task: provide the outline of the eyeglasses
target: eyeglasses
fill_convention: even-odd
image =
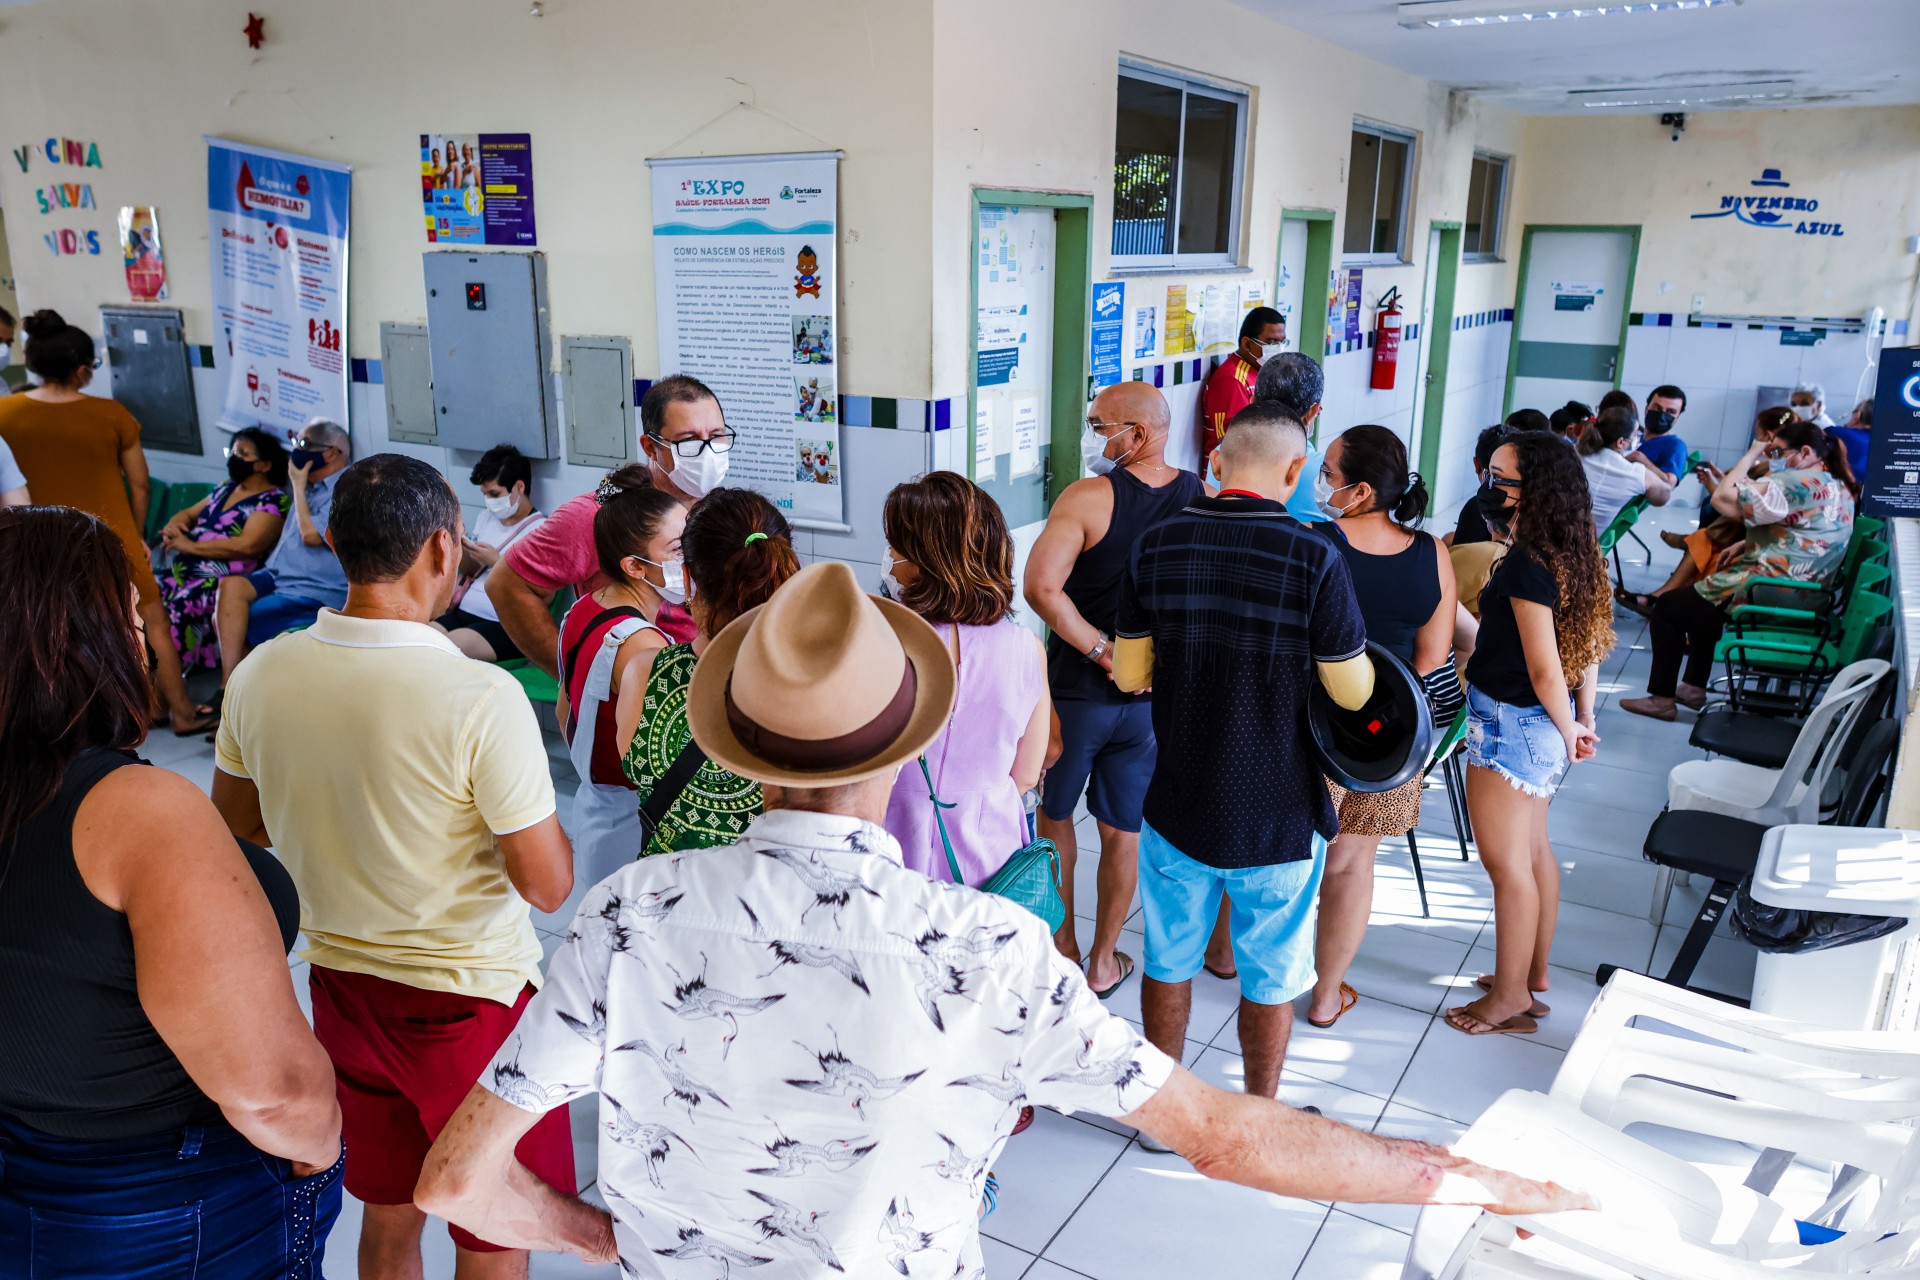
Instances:
[[[1522,485],[1522,481],[1517,478],[1506,478],[1489,473],[1487,482],[1493,486],[1505,489],[1519,489]]]
[[[1086,428],[1097,433],[1102,433],[1110,428],[1121,427],[1133,427],[1141,424],[1131,421],[1103,421],[1089,417],[1085,421]]]
[[[726,453],[734,446],[738,433],[730,428],[724,428],[709,439],[693,438],[674,441],[668,441],[657,432],[650,431],[646,433],[648,437],[669,448],[679,457],[689,459],[697,458],[702,451],[708,449],[717,454]]]

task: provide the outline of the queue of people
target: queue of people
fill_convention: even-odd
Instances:
[[[525,1249],[557,1249],[653,1275],[661,1258],[923,1275],[972,1271],[996,1153],[1042,1104],[1112,1115],[1209,1176],[1318,1200],[1474,1203],[1506,1211],[1580,1207],[1583,1197],[1276,1103],[1297,1000],[1314,1026],[1333,1026],[1363,995],[1345,980],[1366,928],[1377,847],[1418,823],[1421,780],[1381,794],[1341,791],[1317,767],[1305,710],[1314,689],[1351,711],[1375,696],[1377,651],[1412,671],[1440,722],[1466,715],[1467,802],[1495,897],[1496,969],[1445,1021],[1465,1034],[1529,1034],[1544,1014],[1559,885],[1545,814],[1568,769],[1596,756],[1597,667],[1612,643],[1612,598],[1597,542],[1600,477],[1637,467],[1649,492],[1677,481],[1669,438],[1685,397],[1643,436],[1636,405],[1602,402],[1575,448],[1543,413],[1484,432],[1474,456],[1483,483],[1447,543],[1420,529],[1430,496],[1393,432],[1362,424],[1313,450],[1322,375],[1265,322],[1242,344],[1254,394],[1220,425],[1203,477],[1167,462],[1168,404],[1143,382],[1105,388],[1087,411],[1081,479],[1055,503],[1021,586],[1052,632],[1046,649],[1016,623],[1013,540],[994,499],[959,474],[931,473],[887,496],[882,580],[864,585],[841,563],[801,567],[785,518],[761,495],[723,483],[734,434],[713,391],[683,375],[659,381],[640,407],[645,458],[541,518],[518,455],[493,450],[473,469],[492,521],[467,536],[457,497],[437,470],[405,456],[351,457],[344,431],[312,423],[289,457],[264,433],[235,438],[226,486],[167,525],[172,591],[143,595],[144,546],[82,503],[0,510],[0,572],[24,602],[0,621],[0,961],[34,977],[1,990],[0,1059],[8,1180],[0,1196],[0,1264],[35,1211],[72,1213],[75,1249],[112,1247],[80,1218],[103,1202],[73,1167],[112,1163],[115,1213],[160,1214],[190,1187],[229,1246],[199,1274],[250,1277],[315,1266],[344,1188],[366,1204],[361,1275],[416,1275],[427,1213],[451,1221],[463,1276],[518,1274]],[[1771,430],[1714,486],[1713,509],[1744,527],[1692,590],[1654,593],[1656,675],[1694,656],[1716,610],[1755,572],[1827,573],[1852,515],[1844,450],[1806,419]],[[155,721],[144,650],[167,644],[224,674],[219,707],[172,706],[176,732],[218,731],[211,801],[133,755]],[[1199,971],[1237,986],[1246,1096],[1214,1090],[1178,1066]],[[1057,844],[1066,917],[1059,929],[979,888],[1034,838],[1022,796],[1038,790],[1037,834]],[[511,647],[559,676],[558,720],[582,784],[563,831],[535,710],[495,660]],[[597,1093],[606,1212],[577,1198],[566,1104]],[[1093,935],[1083,949],[1073,912],[1074,818],[1083,795],[1101,834]],[[591,880],[563,947],[543,968],[530,913],[557,910]],[[312,976],[311,1029],[281,976],[297,927]],[[1102,1004],[1138,971],[1144,1035]],[[1144,907],[1145,953],[1118,945],[1136,891]],[[1492,546],[1469,599],[1457,556]],[[0,437],[30,455],[37,437],[0,415]],[[548,606],[568,586],[579,599],[557,624]],[[322,550],[342,586],[320,599]]]

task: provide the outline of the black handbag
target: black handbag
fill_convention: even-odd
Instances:
[[[1905,918],[1829,912],[1771,906],[1755,900],[1744,882],[1737,890],[1731,912],[1731,927],[1738,937],[1763,951],[1779,954],[1809,953],[1867,941],[1898,931],[1909,923]]]

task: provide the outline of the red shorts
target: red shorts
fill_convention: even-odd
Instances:
[[[534,991],[527,986],[511,1008],[489,1000],[415,988],[380,978],[310,965],[314,1031],[334,1064],[346,1149],[345,1188],[358,1199],[374,1205],[411,1204],[427,1151],[515,1025]],[[520,1162],[549,1185],[568,1196],[578,1192],[567,1107],[559,1107],[543,1116],[515,1148]],[[453,1226],[449,1231],[458,1248],[483,1252],[500,1250]]]

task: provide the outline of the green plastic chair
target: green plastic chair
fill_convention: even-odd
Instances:
[[[167,482],[157,479],[151,479],[149,500],[144,519],[143,539],[150,544],[156,541],[167,518],[167,508],[170,487]]]
[[[1629,535],[1633,526],[1649,504],[1645,494],[1633,497],[1600,533],[1598,540],[1601,553],[1612,558],[1616,576],[1616,584],[1624,591],[1624,577],[1617,549],[1620,539]],[[1650,550],[1642,543],[1642,549],[1651,557]]]
[[[1757,690],[1735,699],[1736,703],[1777,704],[1784,710],[1805,712],[1820,688],[1839,670],[1869,655],[1879,629],[1893,614],[1893,600],[1879,590],[1857,592],[1842,613],[1837,628],[1819,632],[1749,632],[1724,637],[1716,647],[1716,659],[1727,662],[1730,690]],[[1780,692],[1757,693],[1763,681],[1778,687]]]
[[[498,662],[498,667],[512,675],[533,703],[557,704],[559,691],[556,679],[523,657]],[[557,625],[562,624],[568,610],[577,598],[569,588],[556,592],[548,610]]]
[[[1802,625],[1819,625],[1821,619],[1830,616],[1860,589],[1869,568],[1886,566],[1891,558],[1889,544],[1877,537],[1852,538],[1832,585],[1803,579],[1772,577],[1757,578],[1748,583],[1747,604],[1774,606],[1800,612],[1805,620]],[[1741,617],[1740,607],[1736,607],[1732,616]]]
[[[160,521],[153,529],[156,537],[160,527],[180,513],[211,496],[216,486],[206,482],[183,482],[168,484],[168,495]]]

